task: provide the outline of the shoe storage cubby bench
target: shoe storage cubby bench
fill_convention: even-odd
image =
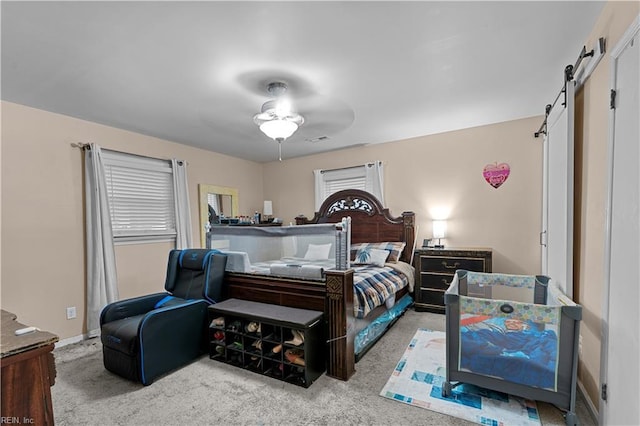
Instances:
[[[209,350],[210,358],[304,387],[310,386],[325,370],[325,352],[323,312],[281,306],[236,299],[230,299],[208,306],[209,321]]]

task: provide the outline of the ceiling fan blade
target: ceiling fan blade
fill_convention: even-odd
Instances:
[[[313,139],[323,136],[330,136],[346,129],[351,126],[355,119],[355,113],[347,104],[336,98],[319,95],[300,100],[297,104],[298,111],[305,119],[304,125],[300,127],[299,131],[307,139]]]

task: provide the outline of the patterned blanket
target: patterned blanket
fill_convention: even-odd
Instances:
[[[354,305],[354,315],[358,318],[364,318],[373,309],[381,305],[398,291],[409,284],[409,278],[403,273],[389,266],[381,267],[366,265],[361,266],[354,266]]]

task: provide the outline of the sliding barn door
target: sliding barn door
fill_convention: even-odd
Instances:
[[[605,302],[601,383],[604,388],[600,401],[601,425],[640,425],[640,407],[638,403],[638,388],[640,384],[640,334],[638,330],[640,319],[638,304],[640,300],[640,171],[640,86],[640,15],[626,35],[612,51],[612,88],[615,92],[610,120],[609,163],[609,190],[605,244]]]
[[[542,274],[546,275],[556,282],[569,298],[573,298],[573,241],[574,157],[574,81],[568,81],[565,85],[565,90],[559,95],[547,116],[547,129],[544,141],[543,200],[543,211],[541,240],[542,248]]]

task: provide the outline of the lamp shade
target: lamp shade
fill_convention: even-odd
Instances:
[[[446,221],[442,220],[434,220],[433,223],[433,238],[439,238],[437,239],[445,238],[446,230]]]
[[[280,139],[284,140],[291,136],[298,128],[298,126],[295,122],[284,119],[276,119],[274,120],[266,121],[260,125],[260,130],[266,135],[270,138],[275,140]]]
[[[269,216],[273,214],[272,205],[272,201],[268,200],[265,200],[264,202],[263,211],[263,215]]]

